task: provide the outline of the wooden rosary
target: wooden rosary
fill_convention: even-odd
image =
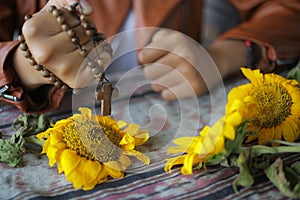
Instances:
[[[60,25],[62,30],[67,33],[70,38],[70,41],[80,49],[80,55],[87,59],[87,66],[92,70],[94,78],[98,81],[100,85],[100,89],[95,91],[95,96],[96,100],[100,101],[101,111],[100,109],[100,114],[104,116],[107,115],[111,115],[111,100],[113,96],[113,90],[114,92],[114,96],[117,92],[117,90],[113,88],[111,82],[105,77],[104,68],[107,59],[107,55],[109,56],[109,60],[111,60],[113,51],[109,43],[105,42],[106,38],[103,34],[98,32],[96,28],[92,23],[88,21],[88,17],[83,14],[81,6],[78,2],[66,8],[59,9],[54,6],[50,6],[48,10],[56,19],[56,20]],[[58,78],[51,72],[41,65],[37,63],[30,51],[23,35],[19,35],[18,39],[20,42],[20,48],[23,52],[23,54],[28,60],[31,65],[34,66],[37,71],[41,71],[42,76],[48,79],[55,87],[60,88],[66,91],[69,87]],[[62,9],[64,9],[69,12],[72,16],[78,20],[80,20],[82,28],[85,30],[85,34],[90,37],[90,39],[93,44],[96,56],[92,58],[89,54],[88,50],[83,47],[80,43],[80,38],[77,36],[75,31],[70,27],[65,18],[63,14]],[[32,16],[30,15],[25,16],[25,21],[30,19]],[[77,93],[78,89],[73,89],[73,93]]]

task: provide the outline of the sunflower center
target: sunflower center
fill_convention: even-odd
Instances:
[[[286,89],[281,85],[276,83],[274,84],[265,84],[256,89],[252,94],[257,100],[257,111],[256,116],[254,116],[253,122],[257,127],[266,128],[271,128],[280,124],[281,124],[290,113],[291,109],[292,101],[291,97]]]
[[[102,125],[97,122],[88,120],[81,122],[74,122],[69,124],[65,131],[64,136],[64,140],[69,148],[75,151],[80,155],[92,160],[97,160],[100,162],[117,161],[119,160],[120,152],[119,143],[121,139],[118,133],[112,128],[108,126]]]

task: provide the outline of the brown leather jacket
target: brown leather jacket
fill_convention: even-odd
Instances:
[[[219,37],[219,39],[235,39],[250,40],[267,48],[268,59],[273,62],[277,61],[281,62],[291,59],[300,58],[300,1],[296,0],[270,0],[266,1],[256,0],[229,0],[239,11],[243,22],[239,25],[229,30]],[[116,0],[89,0],[95,11],[90,18],[96,25],[99,31],[110,37],[117,33],[131,6],[135,12],[137,28],[142,27],[154,27],[158,26],[172,29],[180,31],[188,35],[194,39],[200,42],[201,33],[202,11],[203,4],[202,0],[124,0],[120,1]],[[11,41],[15,31],[20,30],[23,23],[23,19],[26,14],[33,14],[46,4],[47,0],[0,0],[0,94],[6,94],[17,97],[17,99],[9,99],[9,96],[4,97],[0,97],[2,101],[13,104],[23,111],[30,112],[46,112],[57,108],[64,95],[63,91],[59,89],[55,89],[51,86],[44,86],[34,93],[30,94],[25,94],[22,88],[18,83],[18,79],[14,72],[11,57],[12,53],[19,44],[15,41]],[[141,36],[137,42],[139,46],[144,46],[149,38]],[[10,88],[5,92],[1,91],[5,89],[4,85],[10,85]]]

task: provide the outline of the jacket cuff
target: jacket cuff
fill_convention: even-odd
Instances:
[[[231,39],[248,40],[261,46],[266,47],[267,51],[267,57],[271,62],[275,63],[279,63],[279,61],[297,60],[300,56],[299,54],[300,50],[300,38],[299,40],[300,30],[298,24],[300,17],[290,10],[283,6],[276,5],[270,5],[269,10],[268,8],[262,9],[254,13],[254,15],[248,20],[244,22],[238,26],[231,29],[226,32],[217,39],[223,40],[226,39]],[[276,6],[276,9],[271,9],[275,7]]]
[[[0,97],[1,101],[5,102],[12,105],[16,107],[20,110],[24,112],[31,113],[43,113],[51,111],[58,107],[65,93],[62,89],[58,89],[51,85],[45,85],[29,93],[24,91],[16,73],[15,73],[13,69],[12,54],[15,51],[19,44],[19,42],[15,41],[7,42],[0,43],[0,93],[1,93]]]

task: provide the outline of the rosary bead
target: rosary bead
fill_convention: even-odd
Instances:
[[[54,85],[56,88],[60,88],[62,85],[63,84],[61,80],[57,79],[54,84]]]
[[[30,20],[28,19],[32,18],[32,15],[25,15],[24,19],[26,20],[24,21]]]
[[[111,59],[111,57],[109,53],[110,52],[103,51],[100,55],[100,59],[106,60],[104,61],[108,63],[109,63]]]
[[[46,78],[50,77],[50,73],[47,69],[43,69],[42,74],[42,76]]]
[[[96,67],[96,64],[94,62],[90,61],[87,63],[87,66],[92,69]]]
[[[23,51],[23,54],[25,58],[30,58],[32,56],[30,52],[31,51],[25,50],[27,51]]]
[[[105,63],[103,59],[101,58],[97,60],[97,62],[98,66],[99,66],[103,67]]]
[[[94,78],[99,82],[101,82],[103,79],[103,73],[99,72],[98,74],[94,74]]]
[[[69,6],[65,8],[67,9],[66,10],[70,13],[76,12],[75,11],[75,7]]]
[[[85,31],[86,35],[90,37],[94,35],[96,32],[96,31],[93,27],[92,29],[88,29]]]
[[[75,44],[79,44],[80,41],[78,37],[77,36],[73,36],[71,39],[71,42]]]
[[[23,52],[24,51],[28,50],[28,48],[27,44],[23,42],[23,43],[20,44],[20,48]]]
[[[52,15],[55,17],[57,17],[61,15],[63,13],[58,9],[56,9],[52,11]]]
[[[80,16],[80,21],[83,22],[87,22],[88,21],[88,17],[86,15],[82,14]]]
[[[67,33],[70,37],[74,37],[76,34],[74,30],[73,29],[69,29],[67,32]]]
[[[28,59],[30,64],[33,66],[35,66],[37,64],[34,58],[33,59],[32,57]]]
[[[56,6],[52,5],[50,5],[47,10],[52,13],[53,11],[57,9]]]
[[[59,24],[63,24],[66,20],[64,16],[61,15],[57,17],[57,21]]]
[[[93,67],[92,71],[94,75],[99,75],[100,72],[101,74],[101,69],[98,67],[94,68]]]
[[[80,50],[80,52],[81,56],[86,57],[88,53],[89,52],[85,49],[84,49]]]
[[[44,68],[40,65],[38,64],[37,64],[35,66],[35,70],[40,71]]]
[[[87,22],[82,22],[81,25],[83,28],[87,30],[88,29],[92,28],[92,26]]]
[[[55,83],[56,79],[57,79],[56,76],[52,75],[51,74],[49,78],[48,78],[51,83]]]
[[[63,91],[67,91],[69,87],[67,85],[63,84],[61,87],[61,88]]]
[[[19,35],[18,37],[18,41],[22,43],[26,42],[25,41],[25,39],[23,35]]]
[[[61,27],[63,31],[68,31],[69,29],[69,25],[65,23],[61,24]]]

